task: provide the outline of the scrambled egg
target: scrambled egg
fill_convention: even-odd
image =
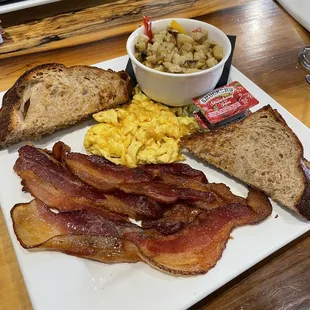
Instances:
[[[135,167],[139,164],[160,163],[170,163],[175,161],[184,159],[180,152],[178,143],[180,138],[186,135],[198,131],[199,126],[193,117],[178,116],[180,113],[180,109],[170,108],[152,101],[137,88],[135,94],[131,103],[123,108],[113,109],[100,112],[93,115],[94,119],[100,123],[93,126],[87,131],[84,142],[84,146],[87,152],[97,155],[102,156],[115,163],[131,167]]]

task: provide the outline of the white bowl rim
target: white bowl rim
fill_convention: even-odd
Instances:
[[[205,24],[206,25],[211,28],[213,28],[220,32],[225,38],[229,44],[229,50],[226,56],[222,58],[220,62],[211,68],[205,69],[198,72],[188,73],[184,73],[180,74],[164,72],[152,69],[146,66],[137,60],[135,56],[131,51],[129,45],[129,41],[138,34],[136,33],[143,27],[143,25],[139,27],[131,33],[127,40],[126,45],[127,52],[131,60],[138,66],[142,68],[147,71],[158,74],[164,76],[172,76],[177,78],[181,78],[193,76],[197,76],[205,74],[206,72],[210,72],[214,71],[221,66],[224,66],[229,57],[231,53],[231,43],[227,36],[223,31],[216,27],[211,24],[198,20],[186,18],[167,18],[163,19],[159,19],[151,22],[155,24],[159,22],[165,21],[170,22],[173,20],[180,21],[193,21]]]

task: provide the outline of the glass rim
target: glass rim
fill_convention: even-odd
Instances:
[[[309,72],[310,72],[310,45],[306,45],[299,53],[299,55],[298,57],[299,61],[303,68]]]

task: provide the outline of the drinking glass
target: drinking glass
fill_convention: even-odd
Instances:
[[[299,61],[303,68],[310,73],[310,45],[308,45],[301,50],[299,54]],[[310,85],[310,75],[309,73],[306,77],[306,79]]]

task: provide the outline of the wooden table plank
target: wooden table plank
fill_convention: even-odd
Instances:
[[[143,15],[148,15],[154,20],[159,17],[191,17],[204,14],[225,8],[230,7],[231,3],[218,0],[205,1],[201,0],[159,0],[155,2],[148,0],[141,0],[137,1],[133,0],[121,0],[92,7],[79,11],[49,17],[39,21],[8,27],[5,32],[11,37],[0,46],[0,59],[15,56],[55,49],[70,46],[92,42],[130,32],[137,28],[141,23]],[[246,0],[234,1],[234,6],[239,5],[246,2]]]
[[[222,9],[218,0],[218,9],[198,18],[219,27],[228,34],[236,34],[238,39],[233,63],[236,67],[309,127],[310,124],[310,86],[304,81],[305,73],[298,64],[297,55],[300,48],[310,43],[310,35],[281,9],[275,2],[267,0],[248,0],[244,5]],[[310,309],[309,293],[310,247],[310,233],[308,233],[265,260],[206,298],[191,309],[293,309]],[[0,90],[6,90],[26,70],[36,65],[48,62],[60,62],[67,65],[84,64],[91,64],[126,54],[125,45],[128,34],[79,46],[75,46],[62,49],[0,60],[1,71],[0,76]],[[4,221],[0,216],[0,235],[2,236],[0,246],[1,271],[0,296],[0,310],[3,303],[7,309],[29,309],[30,305],[27,296],[9,238],[6,233]],[[2,278],[6,282],[6,286],[1,286]],[[222,0],[224,8],[227,1]]]
[[[32,309],[31,303],[25,285],[18,263],[16,259],[13,247],[7,229],[4,219],[3,214],[0,208],[0,310],[28,310]]]
[[[309,248],[310,244],[310,231],[293,242],[272,255],[212,294],[188,310],[201,310],[205,309],[212,310],[230,310],[234,309],[255,310],[272,310],[279,309],[288,310],[303,309],[305,310],[310,309],[310,284],[309,280],[310,274],[310,252]]]

